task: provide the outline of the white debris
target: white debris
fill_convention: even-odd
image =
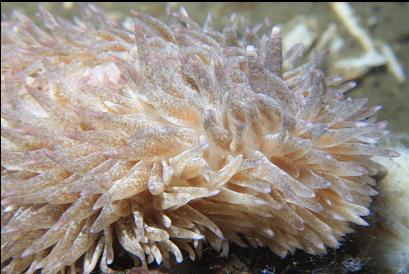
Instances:
[[[63,8],[67,9],[68,10],[73,8],[74,4],[74,2],[63,2]]]
[[[337,32],[337,28],[335,23],[331,23],[328,27],[323,33],[320,37],[317,43],[316,48],[316,49],[320,51],[325,49],[326,48],[327,48],[330,43],[336,36]]]
[[[387,65],[389,72],[393,74],[400,83],[404,82],[406,79],[403,67],[399,62],[391,47],[386,43],[382,41],[374,41],[367,30],[361,26],[360,21],[354,10],[348,3],[342,2],[335,2],[329,4],[347,30],[359,43],[365,51],[363,55],[357,57],[340,60],[335,63],[335,70],[339,69],[342,72],[346,73],[347,79],[351,79],[359,77],[368,71],[373,67],[379,67],[377,66]]]
[[[332,40],[330,45],[329,46],[330,52],[333,53],[337,53],[343,49],[345,45],[345,40],[340,36],[335,36],[333,40]]]
[[[315,17],[299,16],[292,20],[284,26],[283,31],[282,39],[283,45],[283,52],[287,52],[291,47],[298,43],[302,43],[306,49],[310,48],[314,42],[317,38],[318,34],[318,22]]]
[[[345,79],[352,80],[350,79],[355,79],[361,76],[367,72],[372,68],[384,65],[386,62],[386,58],[382,55],[378,54],[373,51],[371,51],[363,54],[363,55],[356,57],[338,59],[335,63],[333,68],[336,72],[341,73]]]
[[[375,157],[374,160],[386,167],[388,171],[386,175],[380,182],[378,187],[382,195],[376,200],[375,208],[379,216],[382,230],[380,232],[373,250],[374,255],[382,261],[382,265],[388,269],[392,273],[405,273],[409,264],[409,169],[409,150],[402,146],[393,148],[400,153],[400,157],[396,158],[389,158]]]
[[[339,18],[350,34],[356,38],[364,48],[367,51],[376,51],[374,42],[369,34],[360,24],[359,19],[355,13],[353,9],[348,3],[344,2],[334,2],[329,4],[335,13]]]
[[[391,73],[395,76],[399,83],[402,83],[406,81],[406,78],[404,70],[402,65],[400,64],[396,55],[390,46],[390,45],[385,42],[380,42],[380,49],[382,53],[385,57],[387,61],[387,68],[390,73]]]

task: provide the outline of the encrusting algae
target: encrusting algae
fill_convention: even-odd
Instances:
[[[221,33],[213,29],[210,16],[202,27],[192,20],[185,11],[171,12],[168,24],[134,11],[132,20],[113,21],[93,5],[84,9],[84,18],[72,22],[53,17],[45,8],[38,9],[44,22],[40,27],[21,13],[15,12],[13,19],[2,21],[1,53],[1,231],[2,273],[33,273],[38,269],[45,273],[56,273],[68,270],[89,273],[99,265],[100,271],[107,272],[116,255],[117,243],[143,265],[175,258],[177,262],[182,262],[184,250],[192,260],[201,255],[203,245],[208,244],[224,256],[228,255],[230,242],[242,246],[267,246],[276,254],[283,257],[299,248],[310,254],[324,254],[327,247],[336,248],[344,235],[352,231],[348,223],[367,224],[361,217],[367,214],[376,181],[371,178],[381,167],[370,159],[373,155],[391,157],[397,154],[376,145],[387,132],[385,122],[375,122],[379,106],[367,107],[367,99],[347,97],[345,93],[354,87],[354,83],[344,81],[339,77],[326,77],[319,67],[325,53],[317,53],[311,61],[301,64],[304,48],[299,43],[282,55],[280,30],[277,26],[262,36],[263,25],[252,27],[241,18],[233,16]]]

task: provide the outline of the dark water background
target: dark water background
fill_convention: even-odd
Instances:
[[[188,259],[179,265],[172,265],[170,273],[195,273],[199,274],[210,273],[326,273],[387,273],[380,270],[382,267],[369,255],[369,251],[373,246],[379,232],[372,225],[368,227],[355,227],[357,232],[346,237],[342,248],[335,250],[330,250],[326,256],[309,256],[299,250],[292,256],[288,256],[284,259],[279,258],[266,249],[244,249],[231,245],[230,250],[230,256],[226,258],[219,258],[216,253],[206,248],[202,259],[193,263]],[[351,3],[361,20],[362,25],[369,30],[372,38],[383,40],[390,44],[406,71],[407,81],[401,84],[383,67],[374,69],[358,80],[358,87],[352,92],[352,96],[364,96],[369,97],[370,104],[381,104],[385,108],[381,111],[380,119],[389,121],[390,129],[394,135],[409,135],[409,3]],[[341,25],[327,3],[183,3],[191,17],[199,22],[203,22],[208,12],[212,12],[215,20],[215,27],[220,29],[228,20],[229,15],[233,12],[246,16],[255,24],[268,17],[274,24],[285,23],[299,15],[315,15],[324,30],[331,21]],[[97,3],[115,17],[120,18],[128,16],[130,9],[135,9],[160,18],[165,16],[166,3]],[[64,3],[47,3],[46,5],[53,13],[68,18],[75,16],[80,16],[81,7],[77,4],[70,4]],[[36,18],[37,4],[31,3],[7,3],[1,2],[2,13],[9,15],[12,9],[22,10],[32,18]],[[377,219],[376,212],[366,218],[369,223],[375,223]],[[125,260],[116,262],[119,267],[126,264]],[[376,24],[371,23],[372,18],[377,19]],[[171,4],[176,8],[182,4]],[[164,273],[170,270],[163,269]],[[351,48],[351,52],[357,49]]]

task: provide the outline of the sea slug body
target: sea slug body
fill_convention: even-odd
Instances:
[[[356,85],[336,77],[328,77],[318,68],[326,53],[317,52],[311,61],[301,64],[304,48],[298,43],[288,53],[282,54],[280,29],[276,27],[259,36],[260,27],[253,28],[240,18],[234,16],[222,32],[213,30],[210,18],[203,27],[192,20],[184,10],[173,12],[167,24],[137,12],[133,12],[133,20],[121,22],[111,20],[97,7],[84,8],[84,19],[72,22],[53,17],[46,9],[40,8],[43,25],[37,25],[23,14],[16,12],[13,19],[2,21],[1,53],[1,207],[2,273],[33,273],[40,268],[43,273],[55,273],[69,269],[89,273],[97,267],[106,272],[116,256],[116,245],[125,250],[144,265],[171,259],[181,263],[184,251],[193,260],[202,254],[203,245],[208,244],[224,256],[228,255],[230,242],[242,246],[266,246],[282,258],[300,248],[311,254],[324,254],[327,247],[336,248],[345,234],[351,232],[350,223],[367,225],[362,216],[368,215],[371,196],[376,194],[374,176],[381,167],[371,160],[372,156],[396,157],[394,152],[377,146],[378,141],[387,133],[385,122],[376,122],[379,106],[368,107],[366,98],[351,98],[345,94]],[[283,70],[283,63],[289,64],[289,70]]]

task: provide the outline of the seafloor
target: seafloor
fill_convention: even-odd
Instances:
[[[167,273],[198,273],[299,273],[387,273],[370,254],[369,250],[373,251],[376,240],[380,232],[372,225],[368,227],[356,227],[356,233],[349,235],[345,240],[342,248],[335,250],[330,250],[326,256],[309,256],[301,251],[282,259],[274,255],[267,249],[246,249],[230,246],[230,257],[221,259],[213,250],[205,249],[202,259],[192,263],[189,259],[178,265],[163,266],[158,270]],[[371,36],[375,39],[384,41],[390,44],[406,71],[407,79],[405,83],[400,83],[383,67],[374,69],[358,80],[358,86],[351,94],[355,96],[365,96],[369,97],[370,104],[381,104],[384,108],[380,115],[380,119],[389,121],[389,126],[393,134],[407,136],[409,131],[409,3],[351,3],[360,18],[362,25],[370,31]],[[234,12],[245,16],[255,23],[260,22],[265,18],[270,18],[273,23],[284,23],[299,15],[312,15],[317,17],[321,27],[325,28],[329,22],[340,23],[327,4],[308,3],[184,3],[191,17],[200,22],[203,21],[208,12],[212,12],[216,21],[216,27],[220,27],[227,22],[229,15]],[[98,4],[110,12],[112,16],[123,17],[131,9],[137,9],[158,17],[164,17],[166,3],[102,3]],[[80,15],[80,5],[68,2],[63,3],[49,3],[45,5],[54,13],[68,18]],[[35,19],[37,4],[31,3],[7,3],[1,2],[2,15],[8,16],[12,9],[20,9]],[[123,257],[116,260],[113,267],[120,270],[128,266],[129,260]],[[377,213],[367,217],[368,223],[374,224],[377,220]],[[352,54],[357,50],[352,42],[350,50]],[[176,8],[182,4],[171,3]]]

